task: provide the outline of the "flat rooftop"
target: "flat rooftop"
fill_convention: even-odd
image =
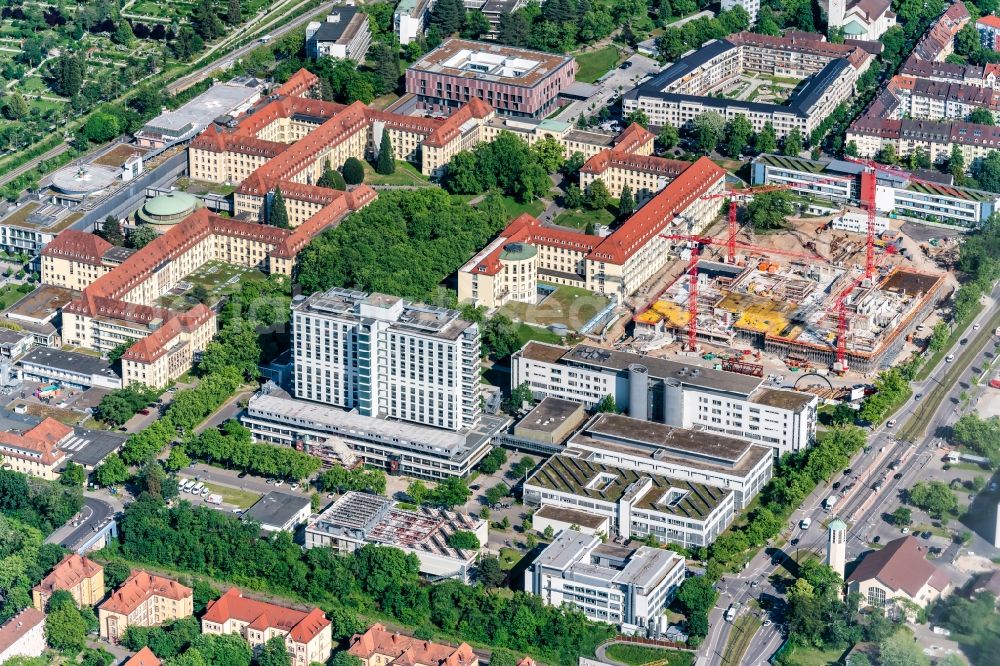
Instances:
[[[309,497],[275,491],[271,491],[262,497],[249,509],[242,514],[241,520],[252,520],[259,523],[263,526],[282,526],[286,524],[305,508],[311,505],[311,501]]]
[[[751,403],[793,411],[799,411],[814,401],[817,398],[812,394],[792,390],[788,390],[767,388],[762,388],[755,392],[750,397]]]
[[[533,86],[563,66],[572,61],[572,57],[501,45],[491,42],[481,42],[451,38],[410,66],[409,70],[501,83],[507,85],[526,87]]]
[[[220,83],[213,86],[176,110],[165,112],[145,124],[141,131],[151,133],[166,134],[177,136],[200,131],[206,127],[217,117],[228,114],[259,96],[259,91],[257,87],[227,83]]]
[[[601,582],[607,585],[625,585],[648,589],[658,584],[678,567],[685,567],[684,558],[677,553],[669,550],[644,546],[634,548],[601,544],[600,539],[594,535],[588,535],[572,530],[564,530],[538,555],[533,564],[563,572],[564,577],[587,579],[592,583]]]
[[[574,448],[611,450],[625,454],[702,470],[740,476],[753,471],[761,461],[773,457],[771,448],[742,439],[703,429],[686,429],[616,414],[605,413],[596,416],[567,442],[569,456]]]
[[[719,507],[733,491],[729,490],[624,468],[620,468],[562,455],[554,455],[526,481],[526,485],[612,503],[616,503],[634,491],[635,483],[648,479],[652,482],[651,488],[635,501],[634,507],[685,518],[705,519]]]
[[[552,433],[565,423],[566,419],[583,410],[583,406],[577,402],[549,396],[545,398],[518,423],[516,427]]]
[[[451,548],[448,544],[449,537],[457,531],[475,531],[483,525],[483,520],[466,515],[425,507],[413,511],[396,508],[392,500],[386,497],[352,491],[344,494],[307,527],[308,531],[353,540],[406,548],[432,554],[466,560],[474,557],[477,551]]]
[[[408,448],[424,454],[438,456],[452,460],[460,460],[476,451],[507,423],[508,419],[484,416],[475,429],[459,432],[367,416],[328,405],[273,395],[259,394],[250,399],[246,417],[269,420],[307,428],[311,427],[321,432],[340,435],[349,439],[360,437],[379,440],[400,448]]]
[[[120,376],[112,370],[107,360],[92,355],[75,352],[70,352],[44,347],[37,347],[26,354],[19,362],[22,366],[30,364],[84,375],[97,375],[120,380]]]
[[[40,324],[47,323],[67,304],[78,297],[80,292],[75,290],[49,285],[43,285],[15,303],[5,311],[8,316],[14,319],[25,320]]]
[[[686,386],[699,387],[747,396],[763,383],[761,378],[649,356],[600,348],[582,344],[569,349],[535,342],[530,342],[520,351],[523,357],[543,362],[567,365],[579,365],[619,372],[626,371],[630,365],[637,364],[646,368],[650,376],[665,380],[675,380]]]
[[[545,518],[573,525],[573,524],[592,529],[597,529],[603,526],[607,520],[607,518],[583,511],[570,508],[551,505],[544,505],[533,514],[533,518]]]

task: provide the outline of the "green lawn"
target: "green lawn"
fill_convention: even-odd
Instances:
[[[554,224],[575,229],[584,230],[591,224],[596,224],[611,225],[615,219],[615,214],[611,211],[607,209],[596,210],[582,209],[566,210],[559,214],[553,221]]]
[[[522,347],[525,343],[532,340],[545,343],[554,344],[559,344],[563,341],[560,336],[547,329],[535,327],[526,324],[522,324],[517,328],[518,344],[518,348]]]
[[[246,509],[250,507],[260,499],[261,495],[253,492],[234,488],[227,486],[205,482],[204,486],[208,487],[211,493],[221,495],[224,502],[238,507],[242,509]]]
[[[42,78],[37,76],[32,76],[26,78],[21,81],[18,87],[25,92],[34,93],[50,92],[47,86]]]
[[[183,280],[191,285],[188,289],[182,291],[176,287],[158,301],[161,306],[174,309],[185,310],[189,309],[197,303],[191,294],[196,286],[203,286],[208,292],[207,302],[211,305],[215,303],[224,296],[233,293],[239,289],[241,283],[250,280],[262,280],[266,277],[258,270],[210,260]]]
[[[513,301],[503,306],[501,312],[512,319],[545,327],[555,324],[564,324],[571,330],[577,330],[590,320],[608,304],[608,299],[583,289],[566,286],[558,286],[555,291],[539,303],[535,304]]]
[[[695,662],[695,653],[640,645],[622,644],[613,644],[607,648],[606,655],[609,659],[632,666],[641,666],[653,662],[662,662],[666,659],[666,666],[692,666]]]
[[[611,45],[600,49],[591,51],[575,56],[578,66],[576,80],[588,83],[593,83],[619,63],[622,54],[618,47]]]
[[[833,666],[839,664],[841,657],[848,648],[831,649],[823,650],[812,648],[794,647],[784,662],[796,664],[796,666]]]
[[[372,186],[379,185],[430,186],[429,178],[421,174],[417,168],[408,162],[397,160],[395,173],[387,175],[378,174],[370,164],[364,162],[365,177],[364,182]]]
[[[18,290],[19,285],[7,284],[0,288],[0,310],[5,310],[34,290],[33,287],[31,291],[23,292]]]
[[[545,204],[543,201],[536,199],[526,203],[521,203],[509,196],[502,196],[502,203],[508,215],[508,219],[513,219],[525,213],[529,214],[536,217],[542,213],[545,209]]]

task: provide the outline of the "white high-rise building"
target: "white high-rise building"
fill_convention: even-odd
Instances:
[[[737,6],[743,7],[747,12],[750,17],[750,26],[756,23],[758,17],[760,6],[760,0],[722,0],[721,4],[721,8],[724,12],[730,10]]]
[[[480,333],[477,325],[461,319],[458,311],[407,302],[395,296],[331,288],[295,303],[292,307],[295,397],[355,410],[363,416],[388,418],[457,431],[477,425],[481,417],[480,394]]]
[[[847,532],[848,528],[847,524],[838,518],[834,518],[828,525],[827,565],[836,571],[843,579],[845,575]]]

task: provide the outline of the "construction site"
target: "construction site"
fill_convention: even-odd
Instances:
[[[781,359],[789,368],[818,369],[867,374],[890,366],[898,358],[907,340],[945,294],[948,275],[937,270],[933,260],[925,262],[922,253],[893,229],[877,235],[873,208],[851,213],[867,219],[867,234],[829,232],[833,220],[845,215],[845,210],[831,216],[789,219],[789,230],[757,238],[737,225],[737,205],[763,192],[787,188],[779,186],[730,193],[728,233],[723,237],[669,235],[680,261],[687,265],[680,274],[675,271],[664,287],[635,306],[633,346],[650,353],[677,340],[689,351],[707,351],[749,347]]]

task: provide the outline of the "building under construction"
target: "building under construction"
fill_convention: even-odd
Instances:
[[[727,347],[738,343],[749,344],[793,364],[833,367],[837,359],[839,314],[838,299],[851,289],[843,299],[846,317],[845,358],[848,369],[863,374],[889,366],[898,355],[908,334],[931,312],[943,289],[946,275],[901,267],[887,267],[869,280],[859,280],[856,270],[798,259],[784,264],[764,260],[741,265],[702,260],[697,262],[696,312],[696,335],[699,342]],[[683,338],[689,334],[691,280],[686,273],[668,286],[646,311],[635,317],[635,337],[649,341],[668,340],[670,336]]]

